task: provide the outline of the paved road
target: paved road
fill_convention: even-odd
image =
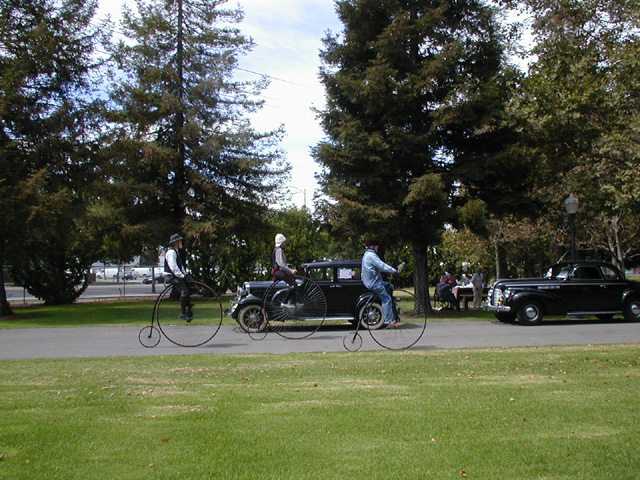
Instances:
[[[151,284],[142,284],[141,281],[122,282],[118,284],[104,281],[90,284],[80,297],[80,301],[93,301],[103,299],[121,299],[142,297],[156,297],[164,288],[164,284],[155,284],[155,294]],[[11,286],[5,286],[5,290],[7,294],[7,298],[12,305],[19,305],[23,303],[40,302],[32,296],[21,287]]]
[[[201,347],[187,348],[176,346],[164,338],[155,348],[144,348],[138,341],[139,327],[97,327],[12,329],[0,330],[0,359],[104,357],[200,354],[232,354],[314,352],[345,351],[342,342],[347,332],[352,331],[347,327],[326,327],[304,340],[287,340],[271,332],[264,340],[253,340],[236,326],[222,326],[217,335],[207,344]],[[522,327],[516,324],[504,324],[496,322],[439,322],[429,323],[424,336],[412,349],[447,349],[501,347],[631,343],[640,343],[640,323],[581,321],[550,321],[534,327]],[[362,350],[382,349],[368,337],[366,332],[364,332]]]

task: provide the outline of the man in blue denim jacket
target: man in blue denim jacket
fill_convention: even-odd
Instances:
[[[374,238],[369,238],[366,243],[366,250],[362,258],[362,280],[365,286],[376,293],[381,301],[387,327],[392,328],[404,325],[397,321],[394,315],[392,304],[393,285],[387,282],[382,279],[381,273],[395,273],[398,271],[381,260],[378,254],[379,244],[378,240]]]

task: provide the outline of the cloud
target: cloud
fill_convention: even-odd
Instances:
[[[323,138],[323,133],[311,107],[323,108],[325,104],[324,89],[318,78],[320,63],[319,55],[327,29],[337,34],[342,28],[336,13],[333,0],[240,0],[240,6],[246,14],[240,29],[254,40],[256,46],[250,54],[240,60],[240,68],[271,76],[271,85],[262,93],[266,103],[262,111],[253,117],[254,126],[259,130],[270,130],[283,123],[287,134],[281,145],[293,166],[292,183],[295,187],[306,192],[308,202],[317,186],[313,174],[320,169],[312,159],[308,151]],[[296,194],[294,200],[298,206],[305,200],[302,194]]]

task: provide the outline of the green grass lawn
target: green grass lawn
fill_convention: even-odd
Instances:
[[[119,300],[89,303],[79,303],[62,306],[48,306],[40,304],[36,305],[13,307],[15,315],[0,317],[0,329],[7,328],[56,327],[136,325],[150,324],[154,303],[150,301]],[[474,310],[463,310],[459,311],[447,310],[434,313],[428,317],[428,321],[458,321],[495,320],[494,315],[490,312]],[[222,297],[223,311],[230,308],[230,297]],[[225,316],[222,324],[236,324],[234,319]]]
[[[358,352],[275,355],[205,355],[127,358],[0,361],[0,479],[195,479],[491,479],[637,479],[640,468],[640,352],[637,345],[499,349],[448,351]]]

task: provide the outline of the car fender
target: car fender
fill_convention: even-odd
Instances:
[[[252,294],[250,294],[240,299],[237,303],[238,306],[242,306],[250,304],[257,304],[262,305],[263,301],[263,299],[262,298]]]
[[[356,318],[360,309],[373,299],[373,301],[381,302],[377,295],[373,292],[366,292],[361,295],[356,302],[355,307],[353,314],[354,318]]]
[[[523,291],[517,292],[505,303],[512,307],[512,311],[517,311],[522,302],[526,301],[535,300],[541,303],[547,315],[561,315],[566,314],[567,310],[565,302],[561,299],[549,292],[538,290],[527,290]]]
[[[230,311],[230,316],[236,320],[238,319],[238,315],[241,309],[249,305],[257,305],[262,306],[263,302],[261,298],[254,295],[248,295],[237,301],[232,301],[232,305]]]
[[[624,306],[624,304],[628,299],[640,297],[640,288],[628,288],[623,292],[622,297],[622,303]]]

